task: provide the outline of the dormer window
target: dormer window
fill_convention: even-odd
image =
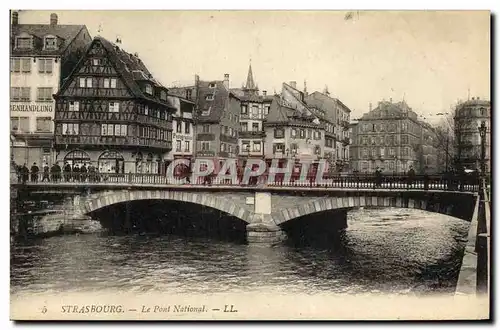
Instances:
[[[151,85],[149,84],[147,84],[145,88],[146,92],[147,93],[151,95],[153,94],[153,89]]]
[[[56,50],[57,48],[57,38],[52,36],[48,36],[44,38],[44,49],[47,50]]]
[[[33,45],[33,40],[31,36],[24,36],[20,37],[16,37],[16,48],[21,49],[31,49]]]
[[[100,58],[96,58],[92,59],[92,62],[93,66],[99,66],[103,63],[102,62]]]
[[[166,92],[162,90],[160,93],[160,99],[165,100],[166,100]]]
[[[209,109],[204,109],[202,112],[202,116],[207,116],[209,115],[211,111],[211,107],[207,108]]]
[[[209,86],[209,88],[216,88],[216,83],[210,83]]]
[[[214,98],[213,94],[208,94],[210,95],[206,95],[205,99],[208,100],[214,100]]]

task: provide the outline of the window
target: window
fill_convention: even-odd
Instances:
[[[12,58],[11,61],[11,72],[31,72],[31,59],[29,58]]]
[[[370,143],[373,145],[375,145],[375,137],[371,136],[370,139]]]
[[[115,113],[119,112],[119,103],[117,102],[110,102],[109,105],[109,112],[115,112]]]
[[[261,150],[261,142],[255,142],[254,140],[253,147],[253,151],[256,152],[260,152]]]
[[[321,139],[321,132],[319,131],[314,131],[314,139],[319,140]]]
[[[307,138],[311,139],[312,137],[312,130],[308,129],[310,130],[307,130]],[[316,137],[316,134],[315,135]]]
[[[15,131],[25,132],[29,132],[29,118],[27,117],[15,117],[11,118],[11,129]]]
[[[62,126],[63,131],[62,132],[63,135],[78,135],[79,133],[79,124],[75,123],[66,123],[62,124]]]
[[[31,100],[30,95],[30,87],[12,87],[11,90],[11,101],[29,101]]]
[[[39,87],[37,90],[37,101],[41,102],[52,101],[52,87]]]
[[[269,114],[270,106],[266,105],[264,108],[264,115],[267,116]]]
[[[395,154],[395,149],[393,148],[389,148],[389,154],[390,156],[394,156]]]
[[[23,49],[31,49],[32,47],[32,37],[17,37],[16,40],[16,48]]]
[[[226,144],[225,143],[221,143],[220,147],[220,151],[223,152],[225,152],[226,148]]]
[[[38,58],[38,69],[39,73],[52,73],[53,69],[53,59],[44,59],[40,58],[39,60]]]
[[[114,124],[114,135],[117,136],[126,136],[127,134],[127,125]],[[111,135],[113,134],[108,134]]]
[[[408,123],[402,123],[402,128],[401,128],[403,132],[406,132],[408,129]]]
[[[381,147],[380,150],[380,156],[384,157],[385,155],[385,148]]]
[[[44,48],[47,50],[56,50],[57,48],[57,39],[54,37],[45,37],[44,44]]]
[[[297,144],[294,143],[293,145],[292,143],[290,147],[292,154],[296,154],[297,152],[298,147]]]
[[[284,138],[284,130],[280,128],[276,128],[274,131],[274,137],[277,138]]]
[[[209,88],[216,88],[216,83],[210,83],[209,86]]]
[[[185,134],[190,134],[190,128],[191,124],[188,122],[186,122],[184,128],[185,126]]]
[[[184,150],[185,152],[189,152],[190,150],[190,141],[185,141],[184,144]]]
[[[259,109],[257,105],[253,105],[255,106],[252,106],[252,116],[254,117],[258,117],[259,113]]]
[[[79,78],[79,87],[84,88],[91,88],[92,86],[92,78]]]
[[[99,58],[93,58],[92,61],[93,66],[100,66],[102,63],[101,59]]]
[[[191,99],[192,91],[191,89],[187,89],[186,92],[186,99]]]
[[[151,85],[150,84],[146,84],[145,88],[146,92],[147,93],[151,95],[153,94],[153,90]]]
[[[234,132],[233,134],[233,129],[231,126],[229,129],[229,136],[233,136]]]
[[[252,131],[256,132],[259,131],[259,123],[254,123],[256,122],[252,123]]]
[[[283,153],[284,149],[284,144],[280,143],[275,143],[277,144],[273,144],[273,153]]]
[[[296,129],[294,128],[292,128],[291,133],[291,137],[294,138],[296,137],[297,133]]]
[[[408,135],[401,135],[401,144],[406,144],[410,143],[408,141]]]
[[[182,122],[178,121],[180,122],[177,122],[176,128],[176,132],[178,133],[182,133]]]
[[[233,146],[232,145],[228,145],[228,151],[231,156],[232,152],[233,148],[232,149]]]
[[[363,148],[362,151],[362,158],[368,158],[368,150],[367,148]]]
[[[248,152],[250,148],[250,141],[244,140],[242,142],[242,151],[244,152]]]
[[[247,122],[240,122],[240,131],[245,132],[249,129],[248,128]]]
[[[116,84],[117,82],[116,78],[104,78],[104,88],[116,88]]]
[[[214,96],[211,94],[205,96],[205,100],[214,100]]]
[[[300,129],[299,134],[300,132],[300,138],[303,139],[305,138],[305,130],[304,129]]]
[[[321,153],[321,147],[318,145],[316,145],[315,148],[315,153],[316,155],[320,155]]]
[[[246,115],[248,114],[248,110],[247,105],[241,105],[241,113],[242,115]]]
[[[179,152],[181,151],[181,145],[182,141],[181,140],[177,140],[176,143],[176,151]]]
[[[208,109],[204,109],[202,112],[202,116],[208,116],[210,114],[211,110],[211,105]]]
[[[202,126],[202,132],[205,133],[210,133],[210,125],[205,124],[205,125]]]
[[[160,93],[160,99],[165,100],[166,100],[166,92],[162,90]]]

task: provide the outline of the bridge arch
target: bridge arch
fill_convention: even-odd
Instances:
[[[144,200],[167,200],[178,201],[196,204],[219,210],[240,219],[249,224],[254,214],[229,198],[225,198],[209,193],[204,193],[185,191],[155,190],[136,191],[132,190],[120,190],[118,191],[109,191],[94,193],[84,198],[73,200],[74,207],[78,208],[81,214],[87,214],[105,207],[120,203]]]
[[[461,199],[462,203],[459,201],[452,203],[447,199],[442,200],[439,198],[434,199],[426,197],[418,198],[403,195],[393,196],[358,196],[336,197],[329,197],[319,198],[307,203],[296,203],[297,206],[284,208],[272,213],[273,221],[278,225],[297,218],[325,211],[356,208],[363,207],[383,207],[410,208],[452,216],[463,220],[470,221],[472,216],[469,211],[473,211],[473,206],[463,205],[463,203],[470,204],[466,202],[474,202],[475,197],[471,194],[464,194],[460,197],[467,199]]]

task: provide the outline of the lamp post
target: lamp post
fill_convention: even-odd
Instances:
[[[485,145],[486,129],[486,125],[485,121],[481,121],[481,126],[479,126],[479,131],[481,139],[481,173],[484,179],[486,171],[485,154]]]

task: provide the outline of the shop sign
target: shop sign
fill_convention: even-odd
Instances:
[[[12,103],[12,101],[10,105],[10,109],[11,111],[24,112],[42,112],[40,113],[49,112],[53,112],[54,107],[52,103],[26,103],[18,102]]]

